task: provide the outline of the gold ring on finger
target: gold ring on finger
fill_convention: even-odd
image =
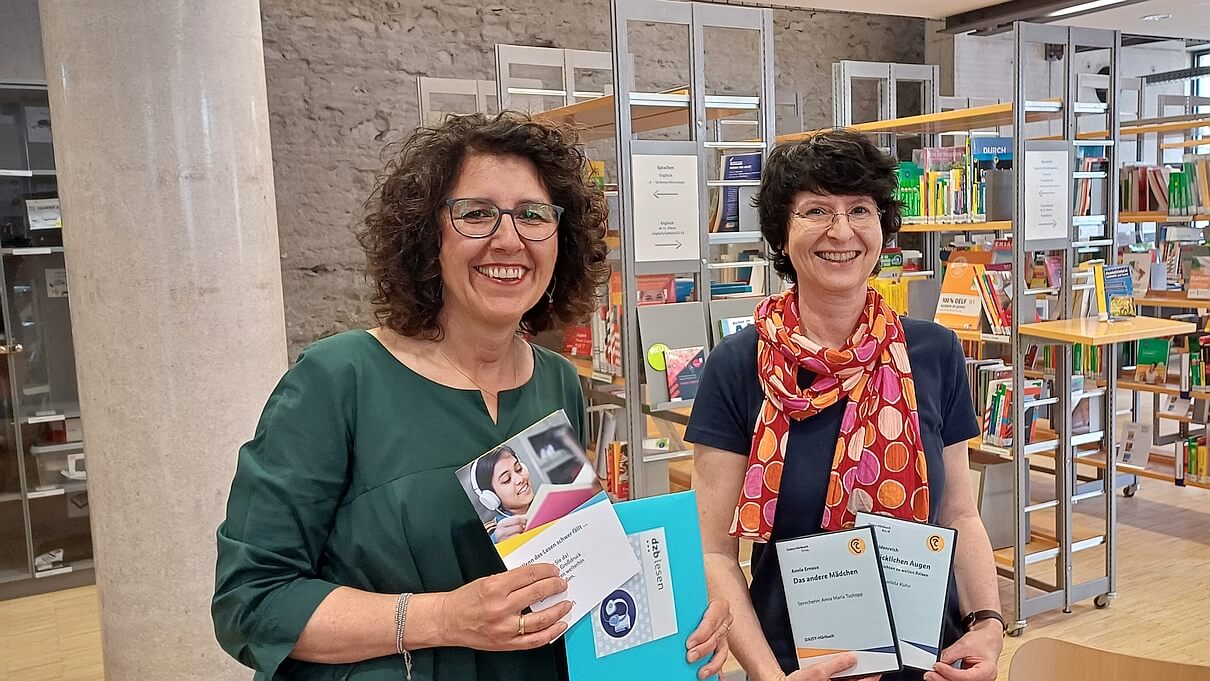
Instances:
[[[525,614],[520,614],[518,622],[518,628],[517,632],[518,636],[523,636],[526,634],[525,627]]]

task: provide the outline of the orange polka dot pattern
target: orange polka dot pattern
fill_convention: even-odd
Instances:
[[[805,337],[800,330],[795,287],[764,300],[755,312],[758,335],[758,371],[765,398],[753,435],[748,467],[730,531],[733,536],[766,543],[771,537],[791,420],[807,419],[848,397],[832,464],[821,527],[827,531],[852,527],[856,512],[867,511],[927,523],[929,511],[926,459],[922,448],[914,385],[901,320],[877,292],[869,288],[865,308],[853,335],[843,349],[825,349]],[[817,375],[809,389],[799,390],[796,375],[801,367]]]

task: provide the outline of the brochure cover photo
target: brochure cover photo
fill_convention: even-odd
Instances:
[[[603,490],[566,414],[561,410],[549,415],[510,439],[485,453],[457,471],[459,482],[495,544],[563,517]]]
[[[572,603],[572,609],[562,620],[572,625],[640,570],[640,565],[618,516],[601,486],[565,413],[561,410],[546,417],[458,470],[456,475],[471,503],[475,506],[506,570],[534,563],[553,563],[568,584],[567,591],[532,604],[533,611],[546,609],[565,599]]]

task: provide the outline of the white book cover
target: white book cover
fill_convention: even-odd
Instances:
[[[855,652],[858,663],[832,678],[844,678],[898,672],[901,666],[891,611],[873,530],[868,526],[777,542],[776,546],[794,641],[800,668],[811,666],[847,652]]]
[[[857,526],[868,525],[874,529],[896,629],[899,650],[904,666],[927,671],[938,661],[941,649],[942,626],[948,593],[957,533],[954,529],[919,523],[869,513],[857,513],[855,522]]]

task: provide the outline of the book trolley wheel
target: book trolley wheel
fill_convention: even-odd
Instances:
[[[1095,597],[1094,602],[1095,607],[1099,609],[1104,609],[1110,606],[1115,595],[1107,592],[1106,594],[1102,594]]]
[[[1027,624],[1025,621],[1017,621],[1007,629],[1007,635],[1014,638],[1019,637],[1023,634]]]
[[[1129,485],[1123,488],[1122,493],[1124,497],[1129,498],[1135,496],[1139,488],[1139,484],[1137,482]]]

